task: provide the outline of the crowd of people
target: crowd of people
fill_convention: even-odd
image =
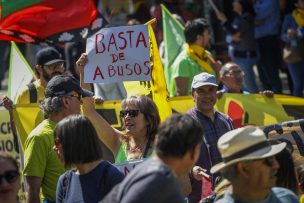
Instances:
[[[143,95],[132,96],[123,99],[119,116],[122,122],[122,130],[114,129],[95,109],[95,103],[103,102],[104,98],[96,97],[96,86],[84,82],[84,70],[89,58],[84,52],[76,61],[74,72],[68,70],[60,53],[55,48],[45,47],[37,52],[35,70],[38,79],[27,86],[17,98],[17,104],[39,103],[44,119],[41,123],[35,123],[35,127],[26,138],[19,140],[24,152],[24,167],[22,172],[15,158],[0,151],[0,202],[19,202],[18,195],[21,173],[26,179],[27,201],[31,203],[42,202],[46,203],[63,202],[121,202],[125,203],[146,202],[168,203],[229,202],[263,202],[267,203],[292,202],[304,202],[304,163],[295,163],[293,159],[293,149],[284,142],[268,139],[261,128],[249,126],[236,129],[230,117],[215,109],[216,102],[223,94],[234,93],[242,94],[259,93],[270,98],[275,93],[282,93],[281,81],[278,74],[281,58],[279,37],[291,47],[296,47],[303,42],[304,27],[304,0],[296,0],[292,14],[286,16],[280,33],[279,4],[278,0],[233,0],[233,9],[237,15],[231,22],[224,13],[218,12],[216,14],[226,32],[232,61],[222,64],[215,60],[208,50],[210,41],[209,32],[210,26],[206,19],[200,18],[190,20],[186,23],[184,32],[186,43],[185,49],[178,55],[171,68],[168,89],[171,96],[191,95],[194,101],[194,107],[184,114],[174,113],[161,124],[158,108],[152,99]],[[303,91],[302,72],[304,57],[296,62],[287,62],[293,83],[293,95],[302,96]],[[142,162],[126,176],[113,164],[119,164],[137,160]],[[13,118],[12,111],[14,107],[10,98],[5,97],[1,102]],[[259,76],[263,85],[263,91],[259,90],[255,80],[254,65],[258,65]],[[205,192],[204,182],[207,178],[210,184],[208,197]],[[141,21],[131,21],[136,24]]]

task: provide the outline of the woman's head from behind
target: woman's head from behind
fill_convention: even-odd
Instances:
[[[101,159],[103,157],[101,141],[100,141],[94,128],[91,122],[85,116],[79,115],[72,115],[65,118],[58,123],[55,129],[54,135],[55,137],[55,149],[59,156],[64,162],[66,167],[70,167],[72,165],[82,164],[87,163]]]
[[[159,123],[160,123],[160,119],[158,110],[155,104],[149,97],[145,96],[133,96],[131,97],[123,100],[122,105],[122,110],[120,114],[121,117],[123,121],[123,128],[126,130],[127,134],[134,134],[138,132],[145,131],[144,133],[147,137],[152,136],[154,137],[156,133]],[[131,110],[136,110],[134,111],[129,111]]]
[[[0,152],[0,202],[17,202],[19,189],[20,189],[20,182],[19,167],[17,162],[15,158],[4,152]]]

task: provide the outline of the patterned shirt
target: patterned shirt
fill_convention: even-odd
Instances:
[[[222,161],[221,156],[218,150],[217,146],[217,142],[220,137],[227,132],[233,129],[234,129],[234,127],[231,118],[227,115],[224,114],[217,111],[214,112],[214,120],[213,122],[210,118],[206,116],[196,108],[195,108],[188,110],[188,114],[200,122],[201,126],[203,127],[204,133],[204,141],[202,145],[201,152],[199,159],[197,162],[197,166],[198,165],[209,171],[212,166]]]

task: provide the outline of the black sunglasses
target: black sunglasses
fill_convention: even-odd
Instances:
[[[5,171],[3,175],[2,173],[0,176],[0,183],[2,183],[2,180],[4,179],[7,181],[5,182],[12,183],[16,181],[18,176],[19,176],[19,172],[16,170],[7,170],[9,171]]]
[[[127,116],[128,114],[130,117],[134,117],[138,116],[139,112],[141,111],[137,110],[121,110],[120,113],[120,117],[123,118]]]

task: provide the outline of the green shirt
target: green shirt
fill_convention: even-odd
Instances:
[[[24,175],[29,176],[41,177],[42,179],[41,191],[43,199],[54,201],[56,200],[56,189],[59,176],[65,172],[64,166],[56,153],[53,149],[54,143],[54,129],[56,124],[52,120],[46,119],[39,124],[30,134],[27,139],[25,143],[25,150],[24,154],[25,158]]]
[[[126,143],[122,143],[120,146],[120,147],[117,154],[115,158],[115,163],[122,163],[128,161],[127,158],[125,151],[126,153]]]
[[[171,67],[170,75],[171,75],[169,87],[170,98],[176,96],[175,82],[175,78],[180,77],[186,77],[188,78],[187,91],[187,95],[191,95],[191,87],[192,81],[194,76],[202,72],[203,72],[202,68],[192,59],[186,54],[186,50],[183,50],[178,56],[174,62]]]

